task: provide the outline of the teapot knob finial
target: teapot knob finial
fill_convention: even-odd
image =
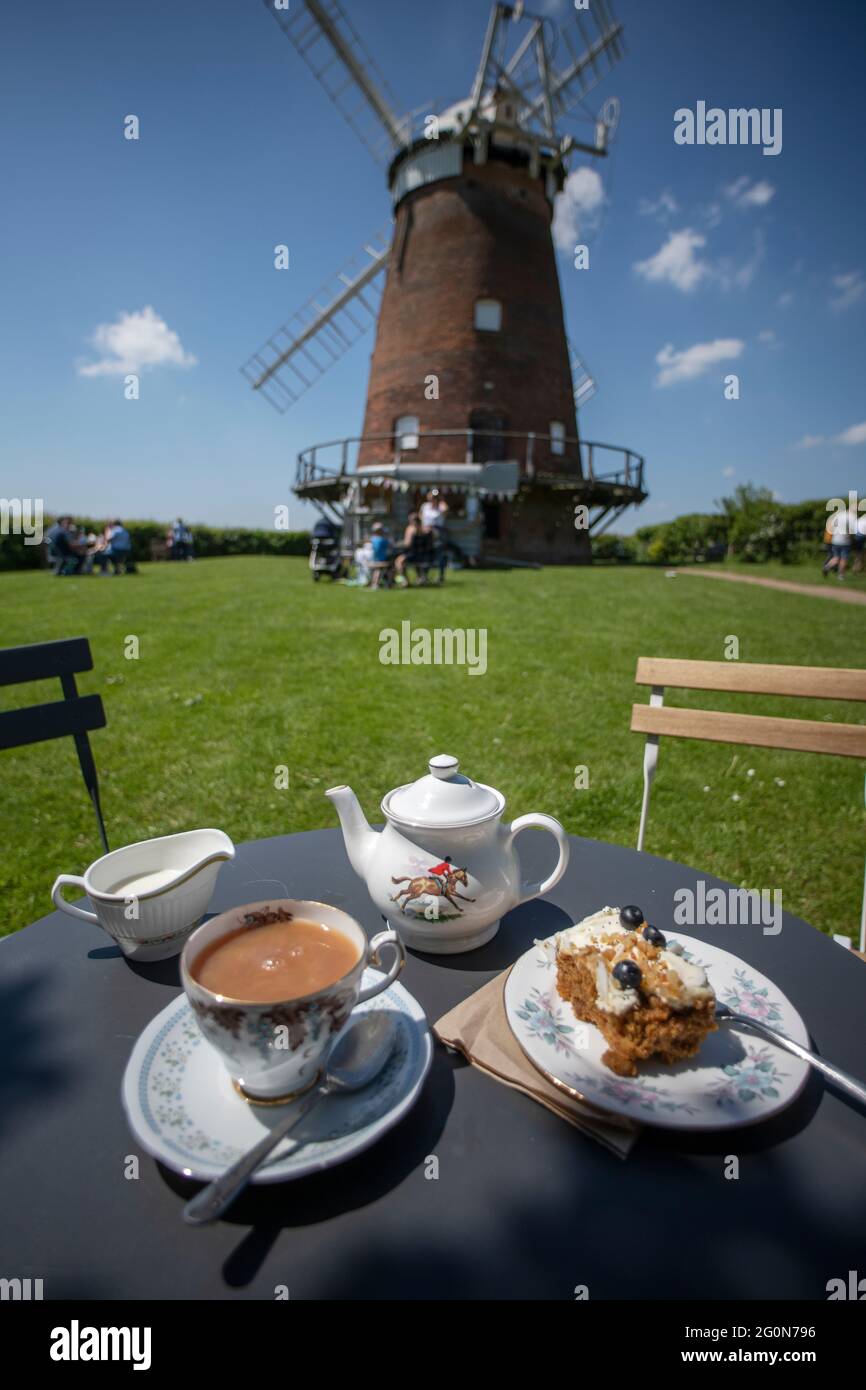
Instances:
[[[440,779],[448,779],[456,775],[459,769],[459,762],[457,758],[451,755],[441,754],[430,759],[428,766],[432,775]]]

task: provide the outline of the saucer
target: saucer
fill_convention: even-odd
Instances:
[[[557,994],[555,961],[536,944],[514,964],[505,984],[504,1001],[509,1026],[527,1057],[546,1078],[567,1093],[644,1124],[680,1129],[719,1130],[734,1128],[769,1118],[793,1102],[806,1084],[810,1065],[749,1030],[726,1022],[705,1038],[697,1055],[672,1065],[643,1061],[635,1078],[615,1075],[600,1060],[608,1045],[595,1025],[578,1022],[570,1005]],[[809,1034],[801,1016],[777,986],[745,961],[714,945],[679,934],[665,933],[669,941],[680,940],[685,958],[705,968],[719,1000],[738,1012],[764,1022],[808,1048]]]
[[[144,1150],[181,1175],[205,1182],[217,1177],[286,1114],[286,1106],[253,1106],[239,1095],[218,1053],[203,1039],[185,994],[166,1006],[142,1032],[133,1049],[122,1082],[122,1100],[132,1132]],[[424,1013],[417,1001],[397,982],[388,989],[356,1008],[351,1015],[380,1010],[393,1011],[398,1025],[395,1049],[379,1076],[363,1091],[326,1096],[279,1145],[251,1180],[258,1184],[282,1182],[337,1165],[369,1148],[410,1110],[419,1094],[432,1059],[432,1044]],[[366,969],[362,985],[372,985],[381,972]]]

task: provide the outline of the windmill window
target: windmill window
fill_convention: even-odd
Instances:
[[[475,304],[475,327],[480,330],[493,332],[500,331],[502,320],[502,306],[500,302],[494,299],[478,299]]]
[[[557,421],[553,421],[550,425],[550,436],[551,454],[559,456],[564,455],[565,451],[566,432],[564,423]]]
[[[400,450],[417,450],[419,446],[419,436],[420,424],[419,417],[410,415],[399,417],[395,422],[394,431],[396,442],[396,447]]]

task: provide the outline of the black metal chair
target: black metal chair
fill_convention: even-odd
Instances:
[[[10,685],[45,679],[60,678],[64,700],[0,712],[0,749],[17,747],[51,739],[72,736],[74,740],[83,777],[95,811],[101,840],[105,851],[109,849],[100,802],[97,774],[87,731],[106,726],[106,719],[101,697],[97,695],[78,695],[74,673],[93,669],[93,663],[88,639],[78,638],[0,649],[0,685]]]

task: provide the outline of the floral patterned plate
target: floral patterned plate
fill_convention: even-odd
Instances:
[[[184,1176],[208,1182],[258,1141],[263,1131],[285,1113],[284,1107],[252,1107],[237,1094],[220,1056],[202,1037],[185,995],[175,999],[154,1018],[137,1040],[126,1068],[122,1089],[123,1104],[134,1136],[147,1152]],[[395,1013],[399,1024],[396,1049],[378,1078],[361,1092],[325,1097],[284,1141],[251,1180],[263,1184],[285,1181],[339,1164],[369,1147],[406,1114],[418,1097],[432,1059],[432,1042],[421,1005],[397,982],[386,991],[361,1005],[353,1013],[387,1009]],[[363,984],[372,984],[378,972],[369,969],[364,971]]]
[[[762,1120],[788,1106],[803,1089],[810,1069],[807,1064],[744,1029],[725,1024],[706,1038],[697,1057],[670,1066],[643,1063],[636,1078],[620,1078],[600,1062],[606,1045],[597,1027],[577,1021],[570,1006],[556,994],[556,965],[536,945],[515,963],[505,985],[505,1008],[510,1027],[530,1061],[554,1084],[603,1108],[653,1125],[687,1129],[728,1129]],[[794,1007],[770,980],[727,951],[685,935],[666,933],[669,940],[681,940],[686,956],[705,968],[719,1000],[739,1012],[763,1021],[808,1047],[808,1031]]]

